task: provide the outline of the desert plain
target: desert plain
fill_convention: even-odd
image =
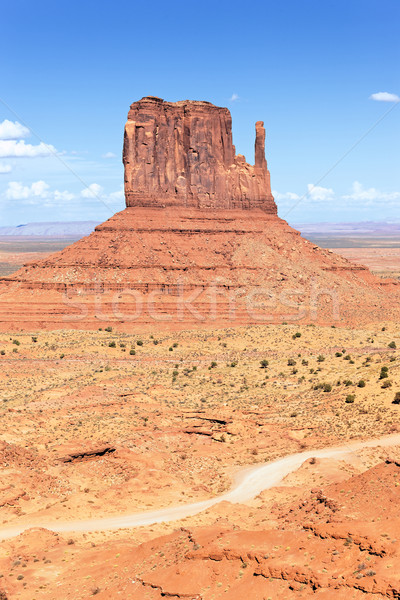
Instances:
[[[0,552],[0,585],[6,598],[133,598],[242,598],[245,592],[252,598],[396,598],[399,587],[399,499],[400,469],[398,457],[399,405],[393,402],[400,389],[399,326],[390,322],[357,328],[284,324],[173,332],[119,332],[116,325],[97,331],[34,331],[1,335],[1,455],[0,538],[4,536]],[[195,515],[133,528],[108,528],[92,521],[183,506],[224,495],[243,469],[300,452],[308,453],[303,462],[276,486],[243,503],[222,501]],[[349,444],[349,452],[342,456],[318,458],[317,450]],[[351,443],[375,438],[377,446],[351,451]],[[390,435],[396,444],[386,448],[378,439]]]

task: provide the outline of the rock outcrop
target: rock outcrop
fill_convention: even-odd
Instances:
[[[230,111],[205,102],[186,101],[171,103],[152,97],[147,97],[131,105],[125,130],[124,149],[126,208],[98,226],[91,235],[43,260],[29,264],[0,281],[0,329],[59,328],[96,328],[105,323],[116,322],[127,331],[138,325],[171,328],[211,324],[222,326],[264,322],[305,321],[353,323],[400,317],[398,305],[399,287],[394,281],[376,279],[369,271],[307,241],[279,217],[271,191],[265,151],[265,131],[262,121],[256,122],[255,165],[248,164],[243,156],[234,154]]]
[[[125,169],[125,194],[127,207],[156,207],[175,206],[205,209],[245,209],[260,208],[269,214],[277,214],[277,209],[271,193],[270,177],[265,156],[265,131],[262,121],[256,122],[255,166],[248,164],[243,155],[236,155],[232,139],[232,122],[229,110],[203,101],[185,101],[170,103],[154,97],[145,97],[131,105],[125,128],[123,158]]]

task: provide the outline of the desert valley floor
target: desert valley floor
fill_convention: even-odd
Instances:
[[[240,599],[245,595],[255,600],[300,598],[335,599],[398,598],[400,593],[399,458],[399,404],[393,403],[400,390],[399,326],[388,322],[358,329],[282,324],[230,329],[137,334],[118,332],[118,325],[94,332],[77,331],[6,333],[0,335],[1,387],[0,463],[2,468],[0,504],[0,586],[5,598],[29,599],[140,598]],[[182,506],[221,495],[231,487],[239,470],[289,455],[316,450],[277,486],[242,504],[223,501],[194,516],[145,527],[79,531],[81,521]],[[376,445],[338,457],[318,457],[317,449],[377,438]],[[392,434],[394,446],[384,447],[377,439]],[[6,533],[14,528],[26,531],[10,538]]]

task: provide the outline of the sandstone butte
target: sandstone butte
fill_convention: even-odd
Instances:
[[[393,280],[376,278],[368,270],[309,242],[277,215],[277,207],[271,192],[270,177],[265,156],[265,129],[262,121],[256,122],[255,165],[248,164],[244,156],[236,154],[232,139],[232,124],[229,110],[204,101],[167,102],[155,97],[145,97],[131,105],[125,129],[123,155],[126,208],[96,228],[92,234],[43,260],[28,264],[15,273],[0,280],[0,328],[4,330],[42,328],[96,329],[100,326],[117,324],[122,331],[137,328],[182,328],[290,321],[315,322],[323,324],[350,324],[398,318],[400,285]]]

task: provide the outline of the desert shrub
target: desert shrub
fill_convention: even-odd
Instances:
[[[36,336],[32,336],[32,342],[36,343],[37,341],[37,337]]]
[[[351,356],[348,354],[344,356],[344,360],[351,360]]]
[[[341,357],[342,355],[342,353],[340,352],[336,352],[335,355],[337,357]]]
[[[366,382],[364,380],[360,380],[357,385],[358,385],[359,388],[364,388],[366,386]]]
[[[332,385],[328,383],[324,383],[322,388],[324,392],[331,392],[332,390]]]
[[[265,359],[264,359],[260,361],[260,368],[267,368],[269,364],[269,361]]]
[[[397,347],[395,342],[393,341],[389,343],[388,346],[388,347],[392,349],[396,349],[396,347]]]
[[[172,344],[173,348],[177,348],[178,347],[178,343],[176,342],[175,342]]]
[[[348,387],[354,384],[353,383],[351,380],[344,380],[343,382],[346,387]]]
[[[317,362],[320,362],[318,363],[325,361],[325,356],[323,355],[319,355],[317,358]]]
[[[288,359],[288,363],[287,361],[288,366],[294,366],[296,365],[296,361],[292,358]]]
[[[394,398],[392,402],[392,404],[400,404],[400,391],[398,392],[396,392]]]
[[[392,382],[388,380],[387,380],[383,382],[381,388],[384,389],[390,388],[392,386]]]
[[[60,359],[63,359],[65,355],[64,353],[60,355]]]
[[[309,363],[308,362],[306,359],[303,359],[301,363],[303,366],[308,366]]]
[[[217,366],[217,362],[216,361],[212,361],[210,365],[209,369],[215,368]]]
[[[346,396],[345,402],[348,403],[354,403],[355,399],[355,395],[354,394],[350,394]]]
[[[136,344],[139,346],[143,346],[143,341],[139,339],[139,340],[136,341]]]
[[[108,347],[113,348],[117,347],[116,346],[116,345],[115,341],[111,341],[110,343],[109,341]]]
[[[300,338],[302,334],[300,332],[296,332],[292,337],[293,339]]]
[[[385,371],[384,368],[384,366],[381,370],[379,377],[379,379],[389,378],[388,377],[388,372],[387,367]]]
[[[236,361],[232,361],[234,362],[231,362],[230,366],[232,367],[236,367],[237,366],[237,362]]]
[[[113,327],[109,326],[105,328],[104,331],[108,332],[112,332],[112,328]]]
[[[13,340],[13,344],[14,344],[18,346],[20,345],[20,341],[15,339]]]
[[[137,352],[133,349],[130,349],[129,355],[130,354],[131,355],[135,355],[136,353]]]

